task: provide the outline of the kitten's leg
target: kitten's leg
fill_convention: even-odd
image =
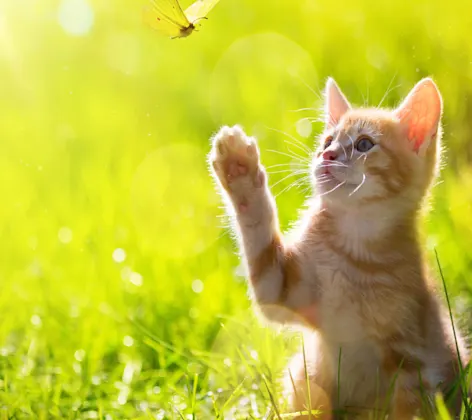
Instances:
[[[269,319],[282,322],[295,321],[289,319],[295,307],[303,305],[303,300],[309,298],[305,292],[302,298],[297,298],[294,294],[300,281],[300,266],[297,253],[283,244],[279,229],[274,199],[268,189],[266,173],[259,160],[259,152],[255,139],[248,137],[237,125],[235,127],[223,127],[213,139],[213,146],[209,158],[216,178],[229,203],[229,211],[233,213],[239,235],[240,243],[249,271],[250,283],[254,298],[260,309]],[[287,308],[292,311],[283,311],[281,307]]]
[[[395,390],[391,404],[391,413],[389,418],[396,420],[405,419],[413,419],[415,413],[420,412],[422,420],[432,420],[436,418],[435,413],[436,409],[435,398],[435,393],[439,392],[448,397],[445,401],[447,407],[452,418],[458,418],[462,408],[463,398],[459,374],[460,370],[460,364],[455,353],[446,354],[442,351],[437,351],[429,354],[430,365],[424,359],[414,362],[404,358],[404,368],[399,371],[395,383]],[[422,353],[418,349],[415,354]],[[434,363],[430,364],[432,359]]]
[[[434,420],[434,393],[425,382],[420,380],[417,369],[410,372],[402,371],[399,374],[395,384],[395,388],[389,418],[393,420],[413,420],[419,411],[421,413],[421,418],[425,420]]]
[[[284,380],[284,390],[288,399],[289,409],[289,413],[299,413],[314,410],[312,417],[308,414],[295,416],[294,420],[309,420],[307,419],[333,420],[337,418],[331,411],[336,408],[333,404],[333,390],[335,386],[333,366],[325,357],[328,352],[326,347],[319,336],[314,333],[309,336],[305,334],[305,359],[302,353],[296,355],[289,364]]]

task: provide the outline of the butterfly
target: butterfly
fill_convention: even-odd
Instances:
[[[181,38],[189,36],[195,29],[195,24],[198,20],[207,19],[206,15],[220,0],[197,0],[187,8],[184,13],[178,1],[179,0],[152,0],[151,5],[144,10],[144,21],[152,28],[164,34],[168,35],[172,38]]]

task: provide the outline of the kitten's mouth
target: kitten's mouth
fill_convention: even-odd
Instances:
[[[318,185],[323,187],[323,188],[337,184],[340,182],[333,174],[326,170],[324,170],[320,172],[318,177],[317,178],[317,183]]]
[[[322,179],[323,180],[336,180],[337,178],[333,175],[328,166],[323,166],[319,169],[318,173],[318,177]]]
[[[337,171],[335,167],[330,167],[330,165],[321,164],[315,171],[315,175],[316,181],[319,186],[330,188],[334,185],[341,183],[344,185],[348,185],[352,184],[341,174],[335,175]]]

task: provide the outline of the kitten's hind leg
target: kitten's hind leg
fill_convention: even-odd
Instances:
[[[331,365],[324,360],[323,345],[315,338],[315,347],[309,346],[305,352],[306,362],[302,353],[295,356],[288,367],[284,382],[285,393],[288,397],[289,409],[291,413],[304,413],[295,417],[296,420],[319,419],[324,420],[334,420],[338,418],[333,411],[335,407],[333,402],[334,378],[334,373],[331,368]],[[312,412],[312,417],[307,413],[310,409]]]
[[[248,266],[252,293],[256,302],[266,317],[274,321],[287,322],[293,321],[290,317],[294,315],[293,309],[307,303],[309,293],[300,293],[301,269],[298,254],[295,249],[290,249],[283,244],[279,229],[274,200],[268,188],[266,172],[259,159],[259,151],[255,139],[247,136],[239,126],[222,128],[213,139],[213,146],[209,158],[215,177],[229,203],[229,210],[234,216],[242,250]],[[301,298],[293,294],[301,294]]]

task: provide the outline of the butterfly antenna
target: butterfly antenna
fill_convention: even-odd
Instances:
[[[191,23],[194,24],[200,20],[204,19],[207,20],[208,20],[208,17],[202,17],[198,18],[194,21]]]

